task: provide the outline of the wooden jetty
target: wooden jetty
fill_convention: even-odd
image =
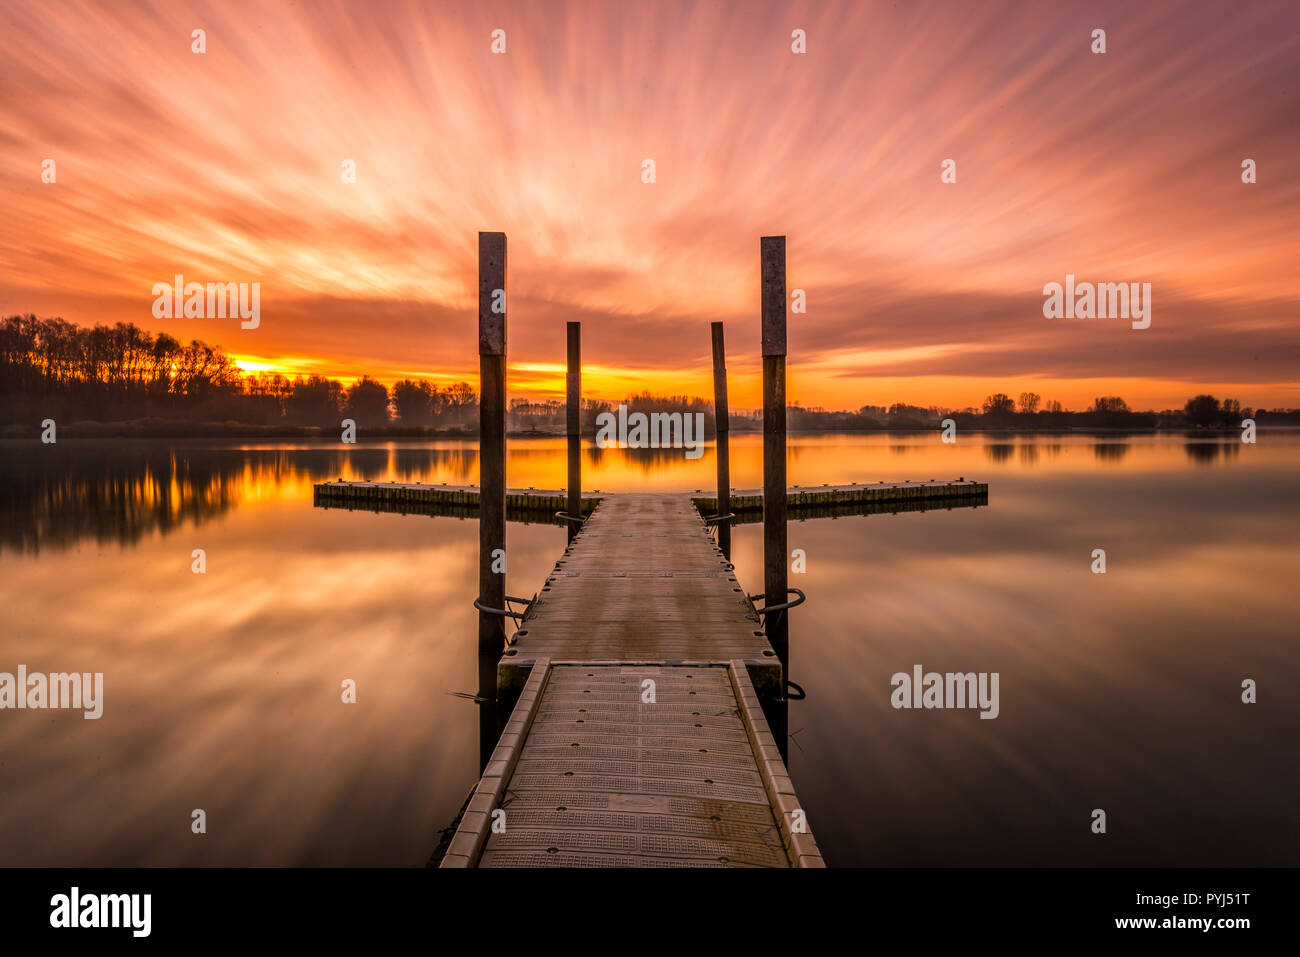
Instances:
[[[443,859],[442,866],[680,867],[707,866],[824,866],[764,713],[764,704],[784,723],[786,598],[784,520],[784,237],[763,238],[765,361],[765,424],[779,430],[779,440],[765,437],[765,609],[755,610],[694,503],[685,495],[602,495],[589,513],[581,491],[580,334],[577,323],[569,323],[566,389],[567,495],[556,516],[570,526],[568,546],[541,590],[521,614],[505,608],[504,575],[491,572],[491,555],[504,554],[506,514],[551,498],[507,492],[503,481],[506,331],[506,240],[502,233],[479,233],[479,340],[484,399],[480,404],[480,577],[479,614],[480,699],[498,712],[513,706]],[[317,501],[362,494],[332,485]],[[715,331],[715,374],[724,370],[721,334]],[[518,615],[518,629],[507,644],[503,619]],[[480,717],[481,739],[491,732],[485,717]],[[779,350],[766,338],[780,332]]]
[[[567,323],[566,490],[508,489],[505,484],[506,339],[506,236],[479,233],[480,487],[340,480],[315,485],[316,506],[476,517],[479,527],[478,662],[482,775],[441,858],[442,867],[820,867],[825,865],[784,763],[789,679],[789,612],[804,596],[788,586],[787,518],[986,505],[988,486],[968,480],[786,487],[786,237],[760,238],[763,387],[763,489],[730,489],[723,324],[712,324],[715,418],[719,421],[716,493],[612,494],[582,491],[580,324]],[[506,520],[559,522],[568,528],[567,548],[531,601],[505,595]],[[730,563],[730,523],[763,522],[763,588],[747,596]],[[507,640],[505,620],[518,623]]]
[[[783,669],[761,629],[760,618],[690,500],[682,495],[624,494],[601,499],[559,560],[499,662],[497,686],[500,700],[518,699],[442,863],[442,867],[545,866],[568,867],[824,867],[759,700],[783,692]]]

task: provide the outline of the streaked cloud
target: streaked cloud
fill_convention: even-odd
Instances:
[[[582,319],[591,388],[686,387],[707,392],[709,320],[726,319],[738,403],[756,399],[758,236],[789,236],[789,286],[808,290],[809,315],[791,317],[791,397],[832,406],[903,400],[965,404],[1007,381],[1036,381],[1067,402],[1107,382],[1137,405],[1173,405],[1194,385],[1221,383],[1249,403],[1298,405],[1297,263],[1300,10],[1294,3],[1223,4],[545,3],[191,4],[187,2],[7,4],[0,13],[0,165],[7,228],[0,236],[0,311],[63,315],[76,322],[128,321],[218,343],[252,363],[305,363],[342,375],[475,377],[475,232],[501,228],[510,235],[510,348],[520,390],[543,394],[559,388],[566,319]],[[1041,286],[1071,273],[1098,281],[1152,281],[1157,310],[1152,329],[1043,320]],[[263,323],[250,333],[214,320],[153,320],[149,287],[177,273],[199,280],[261,281]],[[1109,53],[1091,55],[1088,34],[1106,28]],[[1259,184],[1240,184],[1240,161],[1258,161]],[[941,159],[957,160],[958,184],[939,183]],[[792,28],[808,31],[808,54],[790,54]],[[39,182],[44,157],[57,160],[58,184]],[[508,53],[490,53],[490,31],[507,30]],[[208,53],[190,53],[190,31],[206,29]],[[656,160],[658,182],[640,182],[642,159]],[[358,183],[340,182],[342,160],[356,160]]]

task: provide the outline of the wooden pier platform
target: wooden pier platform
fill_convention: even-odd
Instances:
[[[619,494],[599,501],[551,574],[498,665],[498,697],[518,700],[441,864],[445,867],[496,866],[619,867],[824,866],[761,707],[760,694],[782,694],[783,672],[753,608],[688,495]]]
[[[857,514],[987,505],[988,484],[962,478],[950,481],[931,481],[794,487],[787,491],[787,509],[792,518],[839,514]],[[314,485],[314,505],[325,508],[357,508],[407,514],[426,514],[470,518],[478,515],[479,493],[477,486],[459,486],[338,480]],[[561,522],[554,514],[567,508],[567,493],[563,490],[529,489],[507,489],[506,506],[508,520],[524,522]],[[761,520],[763,490],[731,490],[730,507],[739,525]],[[717,513],[717,493],[680,493],[709,515]],[[598,502],[624,493],[582,492],[582,513],[587,516]]]
[[[824,865],[761,706],[785,695],[785,675],[758,614],[702,519],[717,512],[717,495],[700,491],[658,494],[583,492],[583,523],[537,594],[497,666],[497,697],[511,715],[442,860],[442,867],[791,867]],[[986,505],[988,486],[962,477],[956,480],[794,487],[786,492],[791,519]],[[339,480],[315,485],[316,506],[477,518],[478,487]],[[506,489],[506,517],[512,521],[565,523],[566,490]],[[763,490],[731,490],[730,508],[735,524],[762,520]]]
[[[791,513],[867,505],[883,506],[946,502],[957,500],[962,504],[987,504],[988,487],[986,483],[968,481],[963,477],[952,481],[910,481],[889,483],[807,486],[795,486],[787,490],[787,511]],[[764,494],[762,489],[746,490],[731,489],[730,494],[730,509],[737,516],[762,516]],[[697,506],[711,514],[716,512],[718,495],[697,493],[691,497]]]
[[[479,509],[479,488],[475,486],[458,486],[387,482],[347,481],[341,480],[315,484],[313,492],[314,506],[326,508],[357,508],[406,514],[425,514],[458,517],[477,517]],[[507,489],[506,496],[507,520],[525,522],[555,522],[555,512],[564,510],[567,505],[567,491],[541,489]],[[589,492],[582,495],[583,515],[588,514],[603,497],[599,492]]]

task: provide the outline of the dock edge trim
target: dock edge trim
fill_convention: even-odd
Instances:
[[[500,805],[539,707],[542,695],[551,673],[550,658],[539,658],[534,661],[533,667],[504,730],[495,747],[440,866],[444,868],[468,868],[476,866],[490,831],[493,813]]]
[[[728,670],[741,713],[771,806],[780,828],[786,852],[792,866],[799,868],[826,868],[825,864],[811,831],[796,834],[792,829],[793,812],[801,809],[792,781],[762,712],[761,705],[749,677],[745,660],[731,659]]]

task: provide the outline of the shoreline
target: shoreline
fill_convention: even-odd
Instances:
[[[120,422],[72,422],[58,427],[58,439],[266,439],[337,440],[338,430],[315,426],[270,425],[230,422],[189,422],[177,420],[129,420]],[[966,426],[961,432],[991,435],[1091,435],[1108,436],[1170,434],[1192,436],[1235,436],[1241,433],[1240,427],[1157,426],[1112,427],[1094,426],[1043,426],[1039,427],[1005,425],[1001,426]],[[394,439],[453,439],[478,440],[477,428],[388,425],[380,427],[357,427],[357,444]],[[907,435],[928,434],[940,431],[939,427],[788,429],[789,435]],[[11,424],[0,428],[0,441],[40,440],[40,425]],[[506,430],[508,439],[565,439],[564,430]],[[1258,425],[1259,431],[1298,431],[1300,424],[1271,424],[1265,422]],[[762,435],[761,429],[733,429],[731,436]],[[705,441],[716,442],[716,435],[710,433]]]

